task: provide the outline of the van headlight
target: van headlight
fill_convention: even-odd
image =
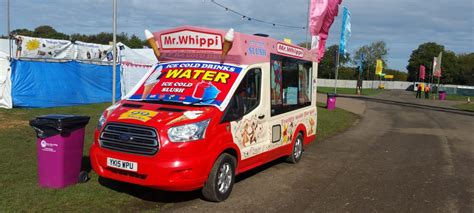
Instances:
[[[106,113],[103,113],[99,119],[98,121],[97,130],[99,130],[99,132],[106,121],[106,117],[103,115]]]
[[[108,107],[102,114],[98,121],[97,129],[100,130],[105,123],[108,117],[112,111],[113,111],[120,106],[120,102],[116,102],[116,103]]]
[[[210,120],[204,120],[206,121],[202,121],[185,125],[173,127],[168,130],[168,136],[171,142],[186,142],[198,140],[204,138],[205,132],[209,123]]]

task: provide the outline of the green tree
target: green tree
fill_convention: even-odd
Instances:
[[[364,66],[363,72],[361,76],[364,76],[366,80],[367,79],[372,79],[374,78],[370,76],[374,76],[375,70],[376,60],[379,59],[383,61],[383,66],[386,67],[386,58],[388,54],[389,50],[387,47],[386,43],[383,41],[375,41],[368,45],[365,45],[356,50],[353,63],[356,63],[357,59],[358,61],[363,53],[364,57],[364,61],[363,68]]]
[[[440,81],[440,83],[445,84],[460,84],[459,79],[460,74],[458,66],[457,57],[455,53],[451,51],[448,50],[443,52],[441,65],[442,71]],[[437,82],[435,79],[433,82]]]
[[[474,86],[474,53],[470,53],[468,54],[463,54],[459,55],[457,60],[458,62],[459,73],[459,77],[457,81],[461,84]]]
[[[33,36],[33,32],[27,29],[21,28],[23,29],[18,29],[11,31],[11,35],[18,35],[29,36]]]
[[[134,35],[132,35],[128,41],[128,43],[125,43],[128,47],[133,48],[142,48],[143,46],[143,42],[138,36]]]
[[[300,42],[302,43],[298,43],[297,45],[304,48],[311,49],[311,42]]]
[[[66,40],[69,39],[69,36],[63,33],[59,32],[56,31],[53,27],[47,25],[41,26],[40,26],[34,29],[32,36],[37,37],[43,38],[60,39]]]
[[[391,69],[386,69],[385,68],[384,73],[388,75],[392,75],[395,77],[391,80],[396,81],[407,81],[408,75],[408,73],[395,70]]]
[[[432,73],[432,68],[433,58],[438,56],[440,52],[444,51],[444,46],[437,44],[433,42],[427,42],[429,43],[424,43],[418,46],[418,48],[413,51],[410,57],[408,67],[407,65],[408,75],[408,81],[419,81],[419,71],[420,65],[424,65],[426,68],[426,74]]]
[[[338,51],[338,45],[332,45],[327,48],[324,55],[319,64],[318,69],[318,77],[321,78],[325,78],[330,79],[335,77],[334,73],[335,71],[335,67],[336,55]],[[339,61],[340,65],[343,65],[347,64],[350,60],[350,56],[347,52],[344,57],[339,57]]]
[[[459,81],[460,71],[459,73],[457,58],[455,53],[451,51],[445,50],[445,46],[432,42],[428,42],[420,45],[411,54],[407,68],[408,72],[408,81],[418,81],[419,75],[419,69],[420,65],[424,65],[426,68],[426,74],[425,81],[429,81],[430,77],[432,74],[433,65],[433,61],[434,57],[438,57],[439,53],[442,52],[442,60],[441,64],[442,72],[442,76],[439,83],[446,84],[456,84],[460,83]],[[433,80],[433,82],[437,83],[437,80]]]

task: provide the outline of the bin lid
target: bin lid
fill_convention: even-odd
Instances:
[[[338,94],[331,93],[327,93],[327,97],[336,97],[337,95]]]
[[[89,121],[90,117],[88,116],[73,115],[55,114],[48,114],[50,115],[45,115],[39,116],[32,120],[30,120],[30,125],[36,127],[40,128],[43,127],[49,127],[54,128],[59,130],[68,129],[74,129],[82,127],[86,125]]]

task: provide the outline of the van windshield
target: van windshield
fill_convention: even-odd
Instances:
[[[202,105],[213,105],[221,108],[224,101],[242,70],[242,67],[232,65],[224,64],[201,62],[179,62],[177,63],[167,63],[158,65],[154,71],[147,77],[145,81],[140,87],[129,99],[135,101],[150,101],[177,102],[185,104]]]

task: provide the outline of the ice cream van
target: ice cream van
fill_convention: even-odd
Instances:
[[[201,189],[204,197],[211,201],[224,201],[230,194],[237,175],[278,158],[286,157],[289,162],[296,163],[301,159],[305,146],[315,139],[317,126],[316,93],[317,64],[316,55],[306,49],[264,36],[251,35],[235,32],[231,29],[227,31],[188,26],[152,33],[146,32],[148,40],[160,62],[154,66],[125,98],[105,110],[96,129],[94,142],[90,150],[90,158],[93,170],[101,177],[169,191],[188,191]]]

